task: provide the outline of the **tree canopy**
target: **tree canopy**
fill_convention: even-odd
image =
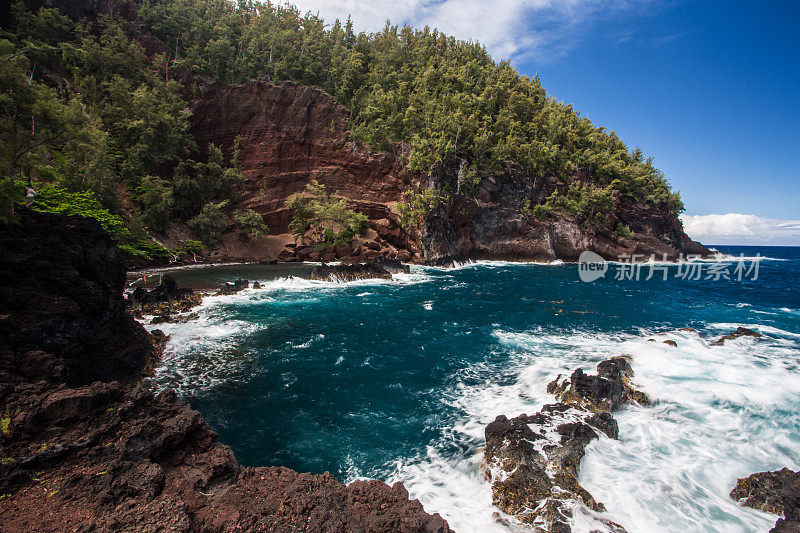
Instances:
[[[473,194],[482,175],[502,171],[511,162],[521,165],[530,180],[549,174],[567,183],[566,190],[537,207],[537,215],[560,209],[588,221],[614,206],[614,199],[682,211],[684,206],[663,175],[639,148],[629,149],[614,132],[596,126],[569,106],[549,97],[538,78],[521,75],[506,61],[495,61],[480,43],[455,39],[435,29],[387,25],[377,33],[356,33],[349,19],[328,24],[312,12],[304,14],[291,5],[243,0],[137,0],[138,21],[100,14],[93,20],[73,21],[53,9],[27,10],[21,2],[12,6],[12,23],[0,36],[0,169],[7,184],[0,188],[0,202],[10,204],[13,193],[12,181],[29,178],[54,184],[71,193],[90,192],[110,212],[121,211],[121,193],[134,201],[135,216],[125,218],[134,243],[146,238],[148,230],[165,231],[173,220],[193,221],[211,241],[234,212],[245,181],[238,166],[238,147],[227,157],[213,144],[203,162],[189,130],[189,88],[170,77],[176,67],[225,82],[239,82],[258,77],[320,86],[350,110],[350,135],[380,150],[398,142],[411,170],[423,174],[438,164],[459,165],[458,193]],[[148,31],[165,43],[164,51],[148,59],[140,39]],[[258,234],[263,232],[252,215],[239,211],[237,224]],[[408,221],[424,216],[423,200],[408,198]],[[576,183],[576,169],[582,169],[589,182]],[[300,211],[313,208],[295,200]]]

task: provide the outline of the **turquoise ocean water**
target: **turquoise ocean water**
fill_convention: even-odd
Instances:
[[[241,265],[176,271],[178,281],[204,287],[240,276],[261,281],[265,288],[231,296],[207,297],[195,321],[157,326],[171,335],[162,366],[152,380],[154,388],[174,387],[197,408],[244,465],[284,465],[300,471],[330,472],[345,482],[363,477],[402,482],[429,512],[440,512],[457,531],[509,531],[497,518],[481,468],[482,429],[499,414],[532,413],[553,399],[545,390],[547,382],[578,367],[590,370],[602,359],[617,355],[632,356],[636,384],[657,403],[649,407],[632,406],[619,410],[620,440],[601,438],[590,445],[581,467],[580,483],[609,508],[605,516],[632,531],[767,531],[777,517],[741,507],[727,497],[737,478],[762,470],[800,466],[800,248],[719,247],[726,254],[765,257],[758,264],[758,279],[736,280],[735,261],[728,270],[733,279],[676,280],[677,266],[669,266],[666,282],[659,271],[647,281],[648,267],[643,267],[640,280],[615,280],[615,264],[600,281],[580,282],[577,265],[477,262],[450,269],[413,266],[411,274],[396,275],[394,281],[366,281],[343,284],[307,281],[297,277],[311,267]],[[761,331],[763,339],[742,338],[715,348],[710,342],[740,325]],[[578,510],[575,531],[603,530],[603,525]],[[675,339],[678,348],[647,341]]]

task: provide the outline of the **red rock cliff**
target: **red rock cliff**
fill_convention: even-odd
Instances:
[[[193,106],[192,131],[201,148],[213,142],[229,153],[237,137],[241,138],[240,162],[248,184],[244,204],[262,214],[272,233],[267,244],[243,243],[232,234],[225,237],[221,250],[222,258],[295,260],[347,258],[364,260],[380,253],[406,260],[437,262],[471,258],[493,258],[517,260],[576,260],[582,251],[590,249],[610,259],[622,254],[665,254],[672,259],[680,253],[708,253],[707,249],[686,236],[677,217],[663,208],[617,203],[610,228],[589,224],[580,225],[568,216],[557,216],[541,222],[524,213],[525,199],[545,200],[550,193],[566,185],[547,175],[534,181],[513,165],[496,174],[483,176],[474,198],[459,193],[457,168],[438,167],[426,177],[410,174],[399,155],[371,152],[366,146],[348,140],[348,110],[321,89],[288,83],[274,84],[256,79],[240,85],[209,84],[201,87]],[[316,253],[311,247],[295,247],[287,229],[292,214],[283,206],[288,197],[301,191],[314,178],[348,201],[350,207],[369,216],[371,229],[364,238],[357,238],[354,245]],[[447,200],[429,214],[420,229],[404,231],[393,208],[405,190],[430,187],[449,192]],[[617,223],[629,226],[636,234],[629,239],[614,234]],[[591,179],[585,172],[577,171],[573,179]]]
[[[336,195],[347,199],[348,206],[367,215],[370,220],[370,231],[351,248],[330,251],[338,257],[370,258],[381,253],[407,260],[420,258],[417,245],[400,226],[398,216],[391,210],[412,179],[399,158],[391,154],[372,152],[361,144],[348,141],[348,111],[322,90],[286,82],[276,85],[263,81],[250,81],[240,85],[212,84],[202,87],[193,109],[192,131],[199,146],[204,148],[213,142],[229,154],[236,138],[241,137],[240,162],[247,184],[243,204],[263,215],[277,244],[293,243],[288,227],[292,214],[283,206],[289,196],[303,191],[310,181],[316,179]],[[309,248],[296,250],[291,246],[282,251],[281,259],[316,259],[320,255]],[[234,238],[224,242],[227,253],[238,253]]]

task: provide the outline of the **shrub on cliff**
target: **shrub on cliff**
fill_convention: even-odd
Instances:
[[[34,188],[37,192],[32,209],[39,212],[59,214],[93,219],[98,221],[104,230],[117,239],[128,237],[131,233],[126,227],[121,217],[105,208],[93,194],[87,191],[77,192],[71,192],[57,185],[34,184]]]
[[[307,232],[311,230],[311,237],[318,248],[350,244],[354,236],[365,232],[368,227],[368,220],[367,216],[347,208],[345,199],[337,199],[330,195],[325,186],[314,180],[306,186],[306,193],[311,197],[295,194],[286,201],[286,207],[292,210],[293,216],[290,227],[297,239],[303,240]]]
[[[546,218],[550,213],[557,211],[571,215],[580,223],[591,222],[602,225],[608,225],[608,216],[613,210],[615,206],[614,185],[601,188],[589,182],[572,182],[564,192],[555,191],[541,204],[531,206],[529,200],[523,207],[523,212],[542,220]]]
[[[634,232],[630,228],[630,227],[619,222],[616,227],[614,232],[617,236],[622,237],[628,239],[632,239],[634,236]]]
[[[439,205],[443,199],[435,189],[428,188],[418,193],[411,190],[407,190],[403,193],[401,201],[396,205],[396,209],[400,217],[401,226],[405,229],[420,223],[428,213]]]
[[[203,242],[208,245],[214,245],[219,241],[223,232],[227,228],[226,218],[223,209],[227,204],[227,200],[219,203],[209,203],[204,206],[199,214],[186,223],[195,233],[199,235]]]
[[[247,235],[254,238],[258,238],[269,233],[269,229],[263,221],[263,217],[252,209],[240,209],[234,211],[233,218],[236,223],[244,232]]]

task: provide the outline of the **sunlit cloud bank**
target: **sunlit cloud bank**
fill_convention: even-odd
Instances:
[[[346,18],[349,13],[357,30],[380,31],[388,18],[395,25],[408,24],[419,28],[429,26],[461,39],[473,39],[483,43],[495,59],[511,59],[517,62],[528,60],[545,61],[564,55],[576,45],[581,35],[585,35],[585,26],[600,18],[616,17],[639,6],[653,3],[657,0],[499,0],[492,2],[480,0],[400,0],[374,0],[367,2],[360,0],[292,0],[293,4],[303,11],[318,13],[328,22]]]
[[[775,245],[800,245],[800,220],[787,220],[773,219],[747,214],[730,213],[726,214],[692,215],[681,215],[686,233],[694,239],[707,244]]]

